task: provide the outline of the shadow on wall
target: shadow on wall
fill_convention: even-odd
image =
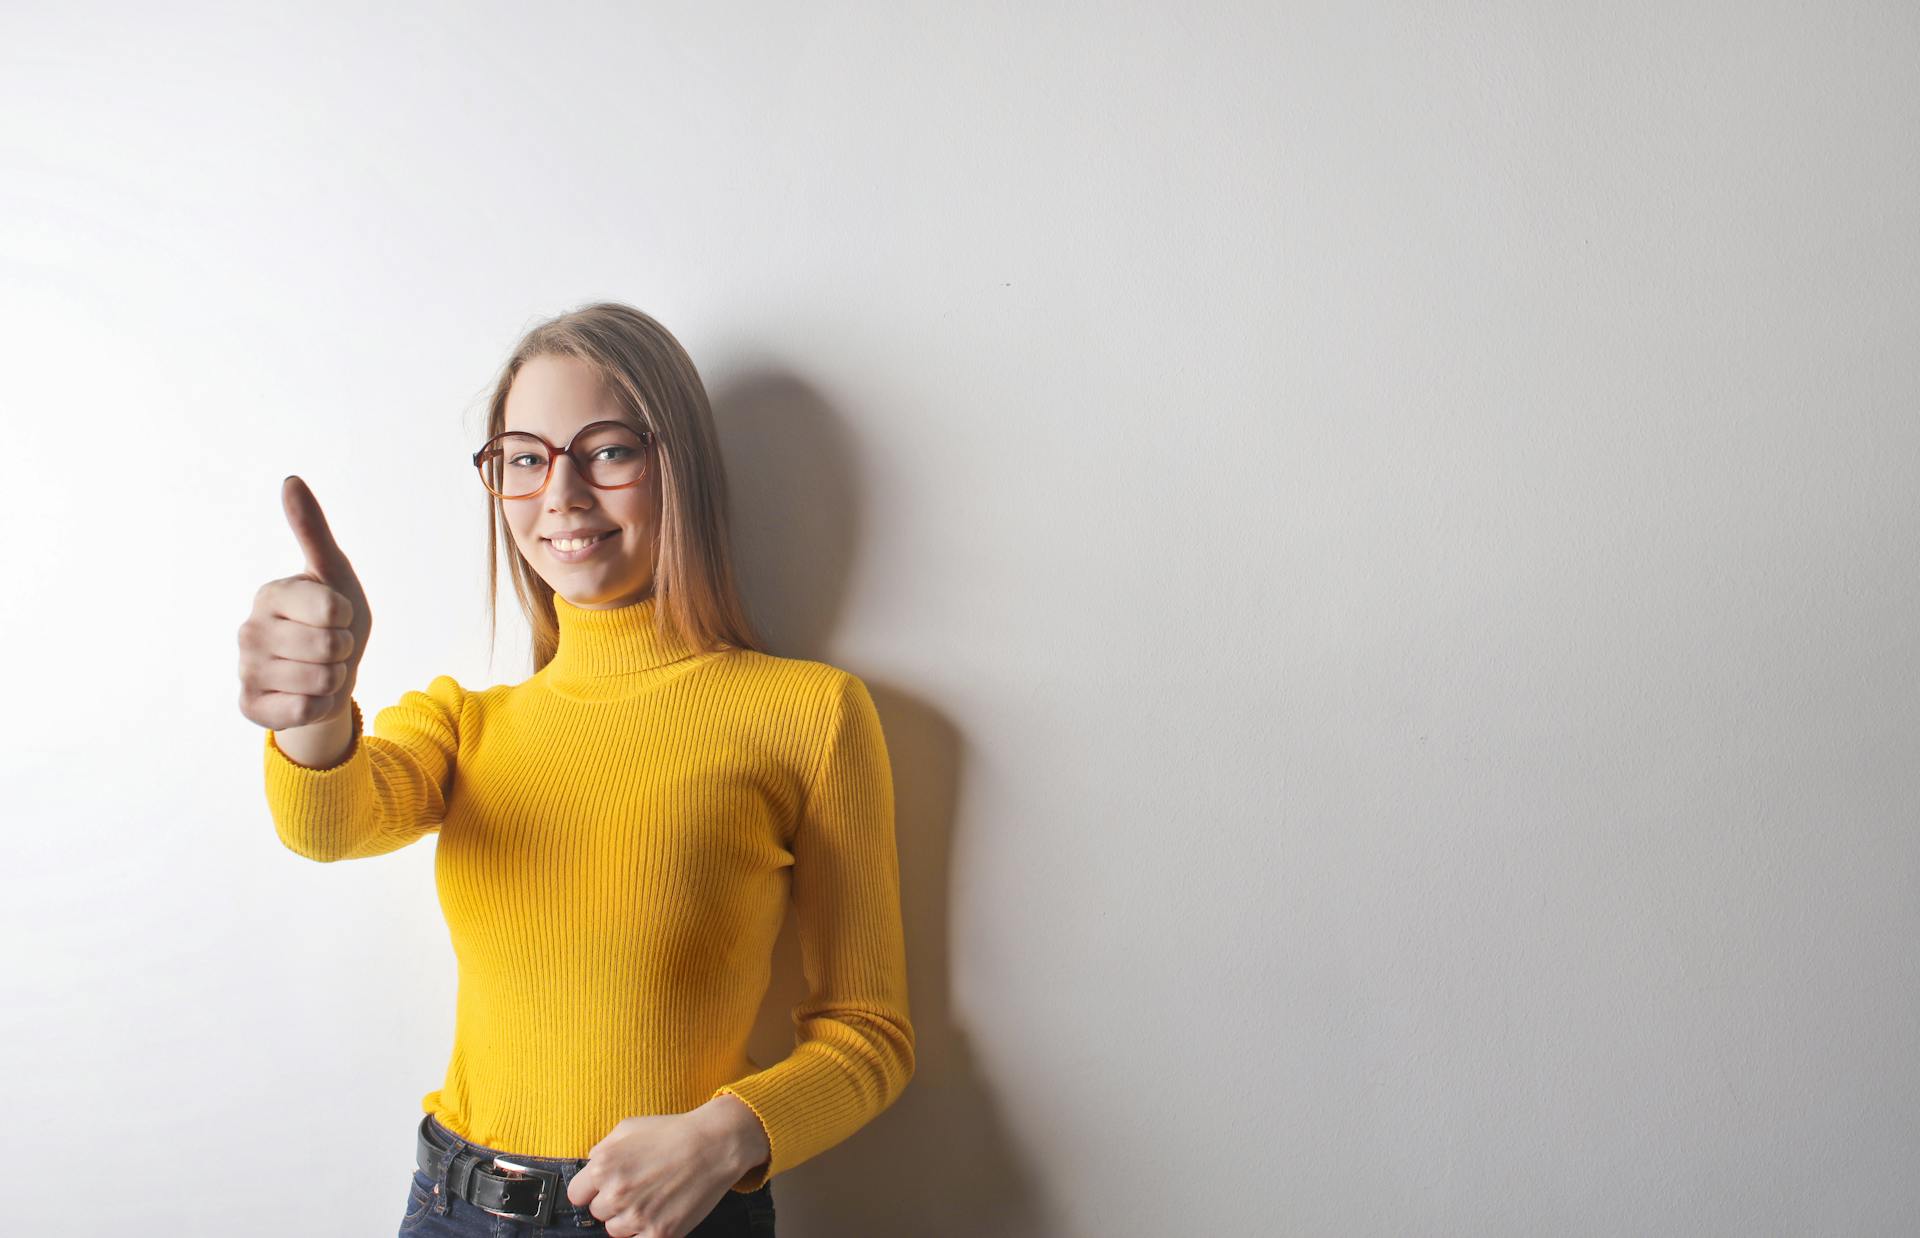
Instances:
[[[924,1236],[1041,1235],[1052,1229],[1000,1124],[992,1089],[978,1076],[965,1034],[953,1021],[949,1003],[948,884],[962,739],[933,706],[871,678],[853,657],[841,662],[828,652],[866,529],[859,447],[815,392],[788,376],[766,373],[741,377],[709,392],[726,458],[735,549],[749,611],[773,652],[840,664],[866,682],[878,707],[893,769],[911,1014],[916,1038],[916,1073],[899,1100],[848,1140],[774,1180],[782,1235],[911,1234]],[[775,946],[772,981],[748,1048],[757,1063],[778,1061],[793,1050],[792,1008],[806,993],[791,911]]]

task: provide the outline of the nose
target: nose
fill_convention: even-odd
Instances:
[[[573,505],[567,501],[590,493],[591,489],[577,463],[571,455],[563,452],[556,454],[550,465],[550,474],[547,481],[546,494],[550,511]]]

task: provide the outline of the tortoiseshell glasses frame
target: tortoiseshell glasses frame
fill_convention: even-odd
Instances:
[[[506,431],[492,437],[472,454],[472,463],[489,493],[504,500],[529,499],[539,497],[551,480],[553,462],[562,452],[572,458],[578,472],[593,487],[604,490],[624,489],[639,484],[647,478],[657,437],[653,430],[637,427],[626,421],[609,419],[593,422],[579,428],[565,446],[558,445],[531,431]],[[643,454],[641,473],[631,481],[604,486],[593,480],[591,467],[573,452],[573,443],[583,435],[607,425],[628,431],[640,440]],[[546,467],[538,487],[524,494],[506,495],[496,489],[488,478],[489,458],[498,454],[500,440],[517,435],[537,440],[547,448]]]

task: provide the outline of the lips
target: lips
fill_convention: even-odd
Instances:
[[[599,555],[601,547],[616,538],[618,532],[612,530],[598,536],[577,549],[564,549],[553,543],[551,539],[542,539],[546,545],[548,555],[557,562],[566,563],[584,562]]]

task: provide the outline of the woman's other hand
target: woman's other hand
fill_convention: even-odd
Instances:
[[[744,1172],[767,1158],[754,1152],[765,1148],[765,1135],[750,1108],[723,1095],[694,1110],[682,1114],[626,1117],[589,1151],[588,1162],[569,1183],[568,1199],[606,1224],[608,1238],[683,1238],[705,1219]],[[735,1106],[752,1124],[751,1132],[735,1117]]]

